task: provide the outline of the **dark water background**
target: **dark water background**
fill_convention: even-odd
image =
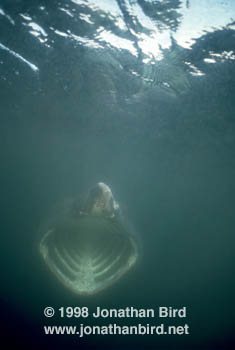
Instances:
[[[235,36],[234,25],[235,7],[232,1],[106,1],[30,1],[16,0],[12,2],[1,0],[0,5],[0,66],[1,120],[0,139],[1,169],[1,341],[5,340],[8,347],[20,345],[25,349],[37,348],[42,349],[104,349],[234,349],[234,301],[235,157],[235,120],[234,116],[235,76]],[[55,204],[87,189],[99,180],[109,184],[142,238],[142,256],[136,268],[111,288],[89,298],[79,297],[66,290],[48,272],[38,253],[39,227]],[[187,307],[187,321],[170,319],[162,322],[168,324],[189,323],[190,336],[95,336],[82,339],[71,336],[44,336],[43,325],[76,324],[77,320],[45,319],[43,312],[44,306],[88,306],[91,312],[98,306],[106,308],[122,308],[130,305],[139,308],[156,308],[160,306]],[[144,34],[150,38],[152,31],[139,22],[138,9],[152,22],[159,34],[165,34],[169,43],[158,47],[159,56],[143,52],[137,35]],[[100,324],[159,323],[159,319],[112,319],[95,321],[89,318],[86,324]],[[104,30],[132,43],[132,52],[109,41],[99,39],[98,34]],[[194,28],[198,24],[198,35],[194,33],[181,41],[179,35],[186,13]],[[110,9],[111,4],[119,9],[125,30],[116,24],[117,14]],[[88,16],[86,21],[81,13]]]

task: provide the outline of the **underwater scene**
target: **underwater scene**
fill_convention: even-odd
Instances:
[[[234,320],[235,270],[234,248],[235,239],[235,2],[231,0],[24,0],[0,0],[0,94],[1,98],[0,129],[1,239],[0,340],[1,348],[43,349],[194,350],[235,350]]]

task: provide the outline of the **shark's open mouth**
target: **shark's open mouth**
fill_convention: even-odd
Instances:
[[[138,249],[134,237],[129,234],[118,220],[94,215],[84,215],[68,220],[59,226],[48,231],[43,237],[40,244],[40,252],[46,262],[51,270],[64,285],[72,291],[79,294],[93,294],[109,286],[115,282],[135,264],[138,257]]]

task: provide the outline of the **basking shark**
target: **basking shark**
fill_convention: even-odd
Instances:
[[[76,212],[70,215],[59,224],[52,227],[44,234],[41,240],[39,248],[41,256],[52,272],[62,283],[65,287],[78,294],[93,294],[102,290],[110,286],[118,280],[129,270],[134,266],[138,259],[139,253],[137,241],[134,235],[130,233],[125,226],[122,218],[120,212],[119,204],[115,201],[110,187],[105,184],[100,182],[88,192],[87,196]]]

